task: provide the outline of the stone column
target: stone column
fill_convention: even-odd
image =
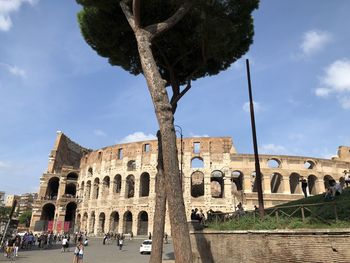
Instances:
[[[251,176],[250,174],[248,175],[244,175],[243,184],[243,188],[245,193],[252,193],[252,187]]]
[[[268,175],[262,175],[262,183],[263,193],[266,194],[270,194],[271,192],[271,181],[270,177],[272,176]]]
[[[282,174],[282,178],[283,192],[285,194],[291,194],[290,187],[290,185],[289,176],[283,176]]]
[[[323,178],[318,178],[317,176],[317,180],[315,182],[316,191],[318,191],[315,193],[320,194],[321,194],[325,192],[325,189],[324,182]]]

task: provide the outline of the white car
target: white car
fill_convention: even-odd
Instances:
[[[140,253],[142,254],[147,253],[151,253],[152,247],[152,240],[146,239],[148,240],[144,240],[141,245],[140,248]]]

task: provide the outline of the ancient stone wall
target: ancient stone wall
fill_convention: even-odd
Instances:
[[[329,230],[323,230],[271,231],[217,231],[191,232],[190,236],[194,258],[194,263],[244,263],[248,262],[253,263],[284,263],[288,262],[293,263],[313,263],[320,262],[345,263],[350,262],[350,251],[348,245],[348,241],[350,237],[350,231],[348,229],[335,232]]]
[[[32,222],[45,218],[51,218],[45,206],[53,205],[55,209],[53,223],[56,231],[58,222],[67,220],[67,208],[69,203],[75,203],[77,207],[75,215],[75,228],[96,235],[101,235],[105,232],[133,233],[135,235],[145,235],[153,230],[153,220],[155,201],[155,183],[157,160],[157,141],[147,141],[114,145],[93,151],[89,151],[66,139],[63,134],[58,134],[55,146],[49,162],[49,171],[41,177],[39,195]],[[193,208],[202,209],[205,213],[209,210],[225,212],[233,212],[240,201],[246,209],[252,209],[257,203],[254,156],[250,154],[238,154],[230,137],[204,137],[202,138],[187,138],[177,141],[179,165],[182,172],[182,184],[186,211],[188,218]],[[303,197],[300,180],[304,177],[308,182],[307,194],[312,195],[322,193],[331,179],[340,180],[344,175],[344,170],[350,170],[350,161],[345,158],[343,152],[341,158],[326,159],[298,156],[268,155],[260,155],[265,206],[268,207]],[[166,232],[171,234],[168,216],[166,222]],[[69,195],[76,186],[76,195]],[[81,159],[77,160],[79,153]]]

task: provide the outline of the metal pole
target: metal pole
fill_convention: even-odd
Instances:
[[[7,233],[8,228],[10,224],[12,217],[17,205],[17,201],[15,198],[12,205],[11,213],[10,211],[9,219],[4,230],[0,245],[1,247],[3,243]]]
[[[260,167],[258,149],[257,145],[256,130],[255,123],[254,110],[252,94],[251,85],[250,70],[249,65],[249,61],[250,60],[246,59],[246,65],[248,81],[248,86],[250,105],[250,111],[251,119],[252,133],[254,150],[255,164],[256,179],[258,196],[259,210],[260,217],[264,217],[264,205],[262,189],[262,183]]]

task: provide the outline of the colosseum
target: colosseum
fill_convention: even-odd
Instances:
[[[41,176],[38,197],[34,205],[31,226],[32,231],[48,231],[62,232],[85,231],[92,235],[100,235],[106,232],[131,233],[135,235],[145,235],[152,231],[155,203],[155,182],[157,159],[157,140],[114,145],[97,150],[87,149],[70,140],[63,132],[58,132],[55,144],[49,156],[48,170]],[[257,195],[255,183],[255,171],[254,154],[238,154],[229,136],[177,139],[179,153],[180,167],[182,174],[183,194],[188,218],[192,208],[228,212],[234,211],[237,204],[241,201],[246,209],[252,209],[257,203]],[[297,156],[275,155],[260,155],[264,201],[266,207],[272,206],[303,197],[300,180],[303,176],[308,182],[308,194],[313,195],[323,193],[330,179],[340,180],[346,172],[350,173],[350,147],[340,146],[336,157],[329,159]],[[170,223],[167,215],[165,232],[170,233]]]

